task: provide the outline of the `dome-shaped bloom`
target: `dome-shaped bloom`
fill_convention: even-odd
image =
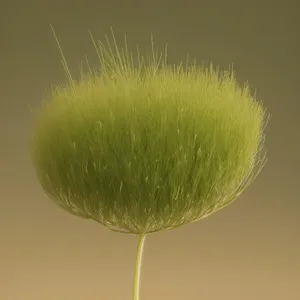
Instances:
[[[169,229],[199,220],[224,207],[237,198],[259,172],[264,161],[262,154],[265,111],[250,92],[248,86],[240,87],[232,72],[224,72],[191,64],[168,65],[164,57],[154,56],[146,62],[137,52],[137,60],[128,52],[127,46],[123,49],[116,47],[112,50],[111,44],[104,46],[100,43],[97,49],[100,60],[101,72],[92,72],[78,81],[70,80],[69,85],[54,88],[50,96],[37,113],[31,147],[32,158],[38,179],[47,194],[59,205],[72,214],[92,219],[114,230],[137,234]]]

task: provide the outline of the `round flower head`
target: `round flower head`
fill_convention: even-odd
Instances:
[[[38,179],[46,193],[60,206],[74,215],[92,219],[116,231],[137,234],[169,229],[199,220],[223,208],[237,198],[259,172],[264,162],[261,154],[265,121],[265,111],[250,92],[248,86],[239,87],[232,72],[224,72],[191,64],[168,65],[166,55],[158,56],[153,49],[151,58],[146,60],[137,53],[136,58],[128,51],[127,45],[122,49],[118,48],[113,38],[114,44],[108,42],[106,46],[99,42],[96,47],[100,62],[100,72],[91,71],[79,81],[70,80],[68,85],[54,88],[50,96],[37,113],[31,148],[32,158]]]

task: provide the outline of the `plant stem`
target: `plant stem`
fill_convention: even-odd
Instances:
[[[146,236],[146,235],[147,234],[143,233],[139,235],[138,243],[138,247],[137,251],[135,269],[133,287],[133,300],[139,300],[140,282],[140,278],[142,262],[142,258],[144,243]]]

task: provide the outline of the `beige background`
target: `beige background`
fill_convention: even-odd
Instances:
[[[159,48],[168,40],[170,59],[176,61],[186,58],[186,52],[200,60],[211,61],[225,68],[233,62],[240,81],[248,80],[273,116],[266,131],[269,162],[257,180],[236,203],[202,222],[164,233],[151,235],[146,242],[142,278],[141,300],[159,299],[234,300],[300,300],[300,245],[299,228],[300,224],[299,159],[300,142],[299,137],[299,104],[300,34],[299,1],[214,1],[114,0],[82,1],[26,1],[0,0],[0,7],[0,123],[1,146],[0,151],[0,300],[86,300],[90,299],[131,300],[133,266],[135,258],[136,237],[113,233],[93,222],[79,219],[60,210],[45,196],[36,179],[28,157],[27,144],[32,117],[29,107],[36,107],[41,101],[44,92],[51,84],[65,81],[59,54],[49,26],[52,22],[59,37],[72,71],[77,72],[79,62],[87,52],[92,62],[97,60],[88,33],[90,28],[96,38],[102,39],[112,25],[117,38],[127,33],[131,44],[138,43],[145,47],[152,31]]]

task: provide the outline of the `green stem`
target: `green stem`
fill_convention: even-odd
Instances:
[[[134,275],[133,290],[133,300],[139,300],[140,282],[140,278],[142,262],[142,258],[144,243],[146,236],[146,235],[147,234],[143,233],[139,235],[138,246],[136,258],[135,271]]]

